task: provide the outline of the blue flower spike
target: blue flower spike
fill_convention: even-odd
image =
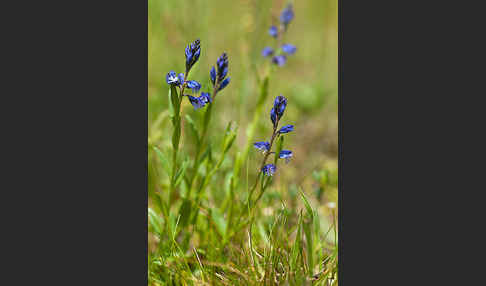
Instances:
[[[188,45],[187,46],[185,50],[186,62],[186,75],[192,67],[198,60],[201,52],[200,41],[201,40],[197,39],[194,42]]]
[[[270,112],[270,118],[273,124],[273,130],[271,143],[265,141],[259,142],[255,142],[254,145],[255,148],[262,151],[265,155],[261,166],[263,166],[261,170],[264,175],[271,176],[276,172],[276,166],[273,164],[265,164],[267,159],[270,154],[274,154],[276,158],[285,159],[287,164],[293,156],[292,151],[288,150],[280,150],[277,155],[277,152],[271,152],[272,146],[275,138],[282,134],[288,133],[294,130],[294,126],[289,124],[282,127],[278,129],[279,122],[283,116],[287,105],[287,100],[284,96],[280,95],[275,98],[273,106]]]
[[[166,76],[166,82],[170,85],[179,85],[180,82],[178,77],[176,73],[174,71],[170,71]]]
[[[217,72],[218,82],[221,83],[227,74],[228,70],[228,67],[229,63],[227,55],[225,51],[217,60]]]
[[[294,127],[293,125],[286,125],[282,127],[278,132],[280,134],[288,133],[292,131],[293,131]]]
[[[223,52],[221,56],[217,59],[216,68],[213,66],[210,71],[210,75],[211,81],[215,90],[215,92],[214,97],[215,97],[217,92],[222,90],[223,89],[228,85],[230,81],[230,77],[226,77],[228,73],[228,68],[229,64],[228,57],[226,53],[227,52]]]
[[[287,60],[287,56],[295,53],[297,49],[294,45],[287,43],[279,47],[264,47],[261,53],[263,57],[270,57],[271,61],[275,64],[281,67],[285,65]],[[272,37],[277,38],[281,38],[286,31],[287,31],[287,27],[294,17],[294,13],[292,4],[288,4],[282,12],[280,16],[280,20],[281,24],[280,29],[273,25],[269,28],[268,32]]]
[[[270,150],[270,143],[268,142],[255,142],[254,145],[254,147],[262,151],[263,153]]]
[[[269,164],[265,165],[262,169],[262,173],[263,171],[264,175],[270,176],[274,176],[273,175],[276,171],[276,166],[273,164]]]
[[[271,36],[275,38],[278,36],[278,30],[276,26],[272,26],[268,29],[270,30],[268,31]]]
[[[282,150],[279,154],[279,158],[284,159],[285,159],[286,163],[288,163],[292,157],[293,155],[292,151],[288,150]]]

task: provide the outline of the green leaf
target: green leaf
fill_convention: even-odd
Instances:
[[[297,268],[297,260],[300,252],[301,246],[301,234],[302,218],[302,214],[300,214],[299,217],[299,221],[297,227],[297,235],[296,235],[294,243],[291,250],[290,265],[290,270],[294,272]]]
[[[204,115],[203,128],[205,130],[207,129],[210,121],[211,117],[212,108],[213,104],[209,104]]]
[[[178,171],[175,178],[175,182],[174,187],[176,187],[181,183],[188,165],[189,164],[189,160],[187,158],[182,164],[181,168]]]
[[[225,220],[219,209],[215,208],[213,208],[211,212],[212,218],[215,224],[217,230],[220,235],[223,239],[226,232],[226,229],[227,225]]]
[[[165,170],[166,174],[170,176],[170,168],[169,161],[166,156],[158,147],[154,146],[153,149],[157,155],[161,163],[164,170]]]
[[[148,207],[148,212],[149,224],[152,228],[153,232],[159,236],[161,236],[163,227],[162,224],[162,220],[156,213],[153,209],[149,208]]]
[[[180,219],[180,223],[182,227],[183,227],[187,226],[191,213],[192,207],[192,203],[189,199],[185,198],[179,210]]]
[[[180,102],[179,95],[178,95],[176,87],[171,85],[171,86],[169,90],[170,108],[170,112],[171,116],[177,116],[179,115],[180,107]]]
[[[312,209],[305,195],[301,189],[300,188],[300,193],[302,198],[304,202],[305,207],[307,211],[307,213],[312,220],[314,215],[314,214]]]
[[[173,101],[172,90],[173,89],[169,88],[168,95],[168,101],[169,111],[169,115],[172,119],[175,115],[175,111]]]
[[[187,114],[185,115],[186,121],[190,124],[188,124],[190,128],[191,132],[195,138],[196,142],[196,146],[198,146],[200,143],[200,138],[195,124],[192,118]]]
[[[180,137],[181,134],[180,117],[174,117],[173,120],[174,129],[172,139],[172,145],[174,150],[177,150],[179,145]]]
[[[158,193],[154,192],[155,193],[152,193],[150,197],[151,197],[153,202],[154,202],[156,209],[157,207],[158,212],[162,213],[164,210],[164,206],[160,196]]]
[[[234,123],[235,122],[229,122],[226,129],[225,134],[223,141],[223,153],[225,154],[231,147],[236,137],[237,133],[238,127],[233,127]]]

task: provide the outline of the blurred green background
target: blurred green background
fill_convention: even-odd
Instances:
[[[222,134],[227,123],[232,120],[238,122],[239,130],[234,149],[244,145],[246,127],[251,118],[258,94],[256,76],[252,65],[256,65],[258,72],[262,73],[269,60],[260,56],[264,46],[273,46],[274,39],[268,35],[268,29],[272,24],[278,25],[279,14],[288,1],[252,0],[223,1],[219,0],[148,0],[148,28],[149,142],[158,142],[170,140],[172,128],[163,115],[167,110],[167,98],[168,86],[165,81],[165,74],[172,69],[178,73],[184,71],[184,48],[189,43],[200,37],[202,50],[200,59],[191,72],[191,77],[203,85],[202,91],[209,91],[209,70],[223,50],[228,53],[230,63],[229,68],[230,84],[218,97],[214,107],[210,133],[211,140],[218,142],[218,134]],[[288,106],[282,124],[294,124],[296,130],[286,137],[285,148],[294,151],[294,159],[280,171],[285,173],[286,181],[305,185],[312,172],[324,169],[336,169],[338,148],[337,131],[338,73],[337,0],[308,0],[304,1],[290,1],[294,6],[295,16],[283,41],[297,46],[296,54],[289,56],[286,65],[277,69],[270,80],[270,93],[266,109],[256,133],[255,141],[267,140],[271,130],[271,123],[268,114],[274,98],[280,94],[288,98]],[[196,120],[202,113],[194,110],[187,100],[183,100],[183,114],[189,114]],[[250,150],[250,169],[257,166],[261,157],[259,153]],[[183,143],[188,140],[183,134],[181,148],[186,152],[191,152],[191,146]]]

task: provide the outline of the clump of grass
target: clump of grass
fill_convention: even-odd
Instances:
[[[337,285],[338,252],[336,210],[337,176],[335,165],[328,163],[308,167],[310,174],[301,174],[302,180],[296,180],[291,168],[277,168],[278,160],[304,156],[303,152],[284,150],[284,134],[293,131],[293,125],[278,126],[288,102],[286,98],[278,96],[273,103],[267,100],[270,93],[276,93],[281,80],[279,75],[298,48],[285,42],[285,36],[294,17],[293,5],[285,6],[279,18],[280,27],[272,26],[268,32],[274,39],[273,48],[265,47],[262,56],[271,59],[263,62],[257,59],[251,64],[257,84],[256,102],[252,103],[245,128],[238,128],[237,118],[222,117],[220,106],[231,113],[236,107],[227,103],[235,93],[232,89],[239,82],[234,80],[229,86],[229,73],[235,79],[231,53],[223,53],[216,61],[215,67],[209,68],[204,44],[204,36],[186,46],[184,64],[174,63],[176,67],[185,66],[185,73],[169,72],[166,77],[167,108],[159,112],[149,127],[149,207],[148,214],[149,234],[148,285]],[[253,160],[256,153],[252,148],[256,134],[265,129],[264,124],[272,121],[273,127],[269,141],[255,143],[255,147],[264,151],[263,159]],[[201,70],[207,70],[206,79],[201,74]],[[269,162],[272,153],[275,157]],[[271,110],[270,115],[264,110]],[[226,126],[222,131],[220,125]]]

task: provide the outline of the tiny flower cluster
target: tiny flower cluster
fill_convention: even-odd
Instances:
[[[287,99],[283,96],[280,95],[275,98],[274,105],[270,112],[270,118],[272,122],[273,126],[273,133],[270,142],[265,141],[263,142],[258,142],[254,143],[254,147],[266,154],[265,155],[262,165],[261,171],[266,175],[271,176],[276,172],[276,166],[273,164],[267,164],[265,165],[268,155],[275,152],[270,152],[272,146],[275,139],[282,134],[288,133],[294,130],[294,125],[286,125],[278,129],[278,125],[283,115],[287,105]],[[285,159],[287,164],[293,155],[292,151],[288,150],[281,150],[278,155],[278,158]]]
[[[212,102],[211,95],[210,93],[202,92],[200,96],[195,96],[183,94],[184,90],[186,87],[192,90],[194,94],[198,93],[202,87],[200,83],[194,80],[188,80],[188,75],[191,69],[198,60],[201,53],[200,40],[198,39],[187,46],[185,50],[186,64],[185,62],[186,69],[185,73],[180,73],[177,75],[175,71],[170,71],[166,76],[166,81],[169,85],[178,86],[180,90],[180,94],[187,96],[190,102],[194,107],[196,109],[203,107],[208,103]]]
[[[266,57],[273,56],[271,61],[279,66],[284,66],[287,60],[287,55],[291,55],[295,53],[297,49],[295,45],[285,43],[276,51],[270,47],[265,47],[262,51],[262,56]],[[280,36],[286,31],[289,24],[294,16],[293,8],[291,4],[288,4],[286,8],[282,12],[280,16],[281,27],[280,28],[280,33],[276,26],[271,26],[269,30],[269,34],[276,39]]]
[[[217,92],[223,89],[228,85],[230,81],[230,77],[226,77],[228,72],[228,67],[229,63],[227,55],[225,51],[217,60],[217,65],[216,63],[217,71],[214,66],[211,68],[210,72],[210,76],[213,87],[215,92],[215,97]]]

